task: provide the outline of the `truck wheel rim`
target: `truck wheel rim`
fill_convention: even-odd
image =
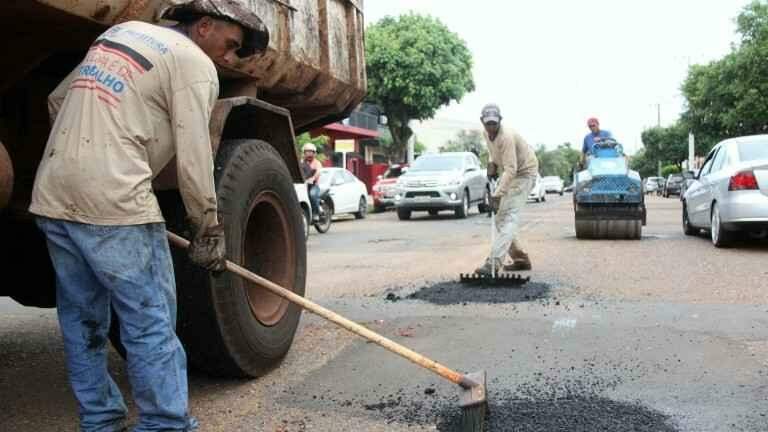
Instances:
[[[292,240],[290,219],[282,202],[273,192],[262,192],[254,201],[250,210],[244,239],[243,252],[244,263],[248,269],[255,269],[257,274],[287,289],[293,289],[292,270],[295,266],[295,246]],[[282,298],[255,284],[247,283],[246,290],[250,309],[258,321],[267,326],[272,326],[278,323],[285,314],[289,303]]]

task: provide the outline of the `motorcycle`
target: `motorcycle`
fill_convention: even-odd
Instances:
[[[330,194],[330,189],[321,190],[318,202],[318,212],[316,215],[312,214],[312,223],[319,234],[320,233],[326,233],[330,228],[332,220],[333,210],[333,203]],[[305,179],[312,177],[316,171],[303,161],[300,164]],[[307,184],[307,191],[309,196],[311,197],[313,184]]]
[[[317,215],[312,217],[314,218],[313,224],[318,233],[326,233],[330,228],[332,222],[333,208],[332,200],[330,194],[330,189],[322,190],[319,198],[318,207],[319,211]]]

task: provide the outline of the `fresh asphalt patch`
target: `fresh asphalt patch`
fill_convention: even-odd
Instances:
[[[454,281],[444,281],[425,286],[406,296],[405,299],[412,300],[419,300],[438,305],[463,305],[471,303],[478,303],[497,304],[530,302],[548,298],[551,288],[549,284],[537,282],[531,282],[521,285],[512,285],[508,287],[486,287],[462,284]],[[385,299],[389,301],[398,301],[403,299],[393,293],[389,293]]]

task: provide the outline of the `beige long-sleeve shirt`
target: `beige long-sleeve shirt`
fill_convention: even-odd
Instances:
[[[218,76],[213,62],[193,41],[175,30],[141,22],[127,22],[110,28],[94,42],[82,63],[49,96],[49,110],[54,123],[35,181],[30,212],[41,216],[97,225],[128,225],[162,222],[163,218],[152,188],[152,180],[176,156],[179,189],[189,216],[200,226],[207,227],[217,224],[217,207],[209,126],[211,113],[218,97]]]
[[[518,133],[511,129],[500,127],[497,135],[494,140],[491,140],[486,132],[483,133],[489,150],[489,161],[495,163],[502,172],[493,196],[501,197],[505,195],[509,192],[515,178],[526,177],[535,178],[538,173],[538,160],[533,149]]]

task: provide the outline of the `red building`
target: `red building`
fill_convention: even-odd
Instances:
[[[367,185],[368,193],[372,193],[372,187],[379,175],[386,171],[388,164],[382,161],[378,146],[379,133],[378,128],[378,116],[362,111],[356,111],[343,123],[334,123],[315,129],[310,132],[311,137],[326,136],[329,140],[326,152],[325,166],[345,167]],[[342,144],[346,147],[350,140],[354,145],[342,149]]]

